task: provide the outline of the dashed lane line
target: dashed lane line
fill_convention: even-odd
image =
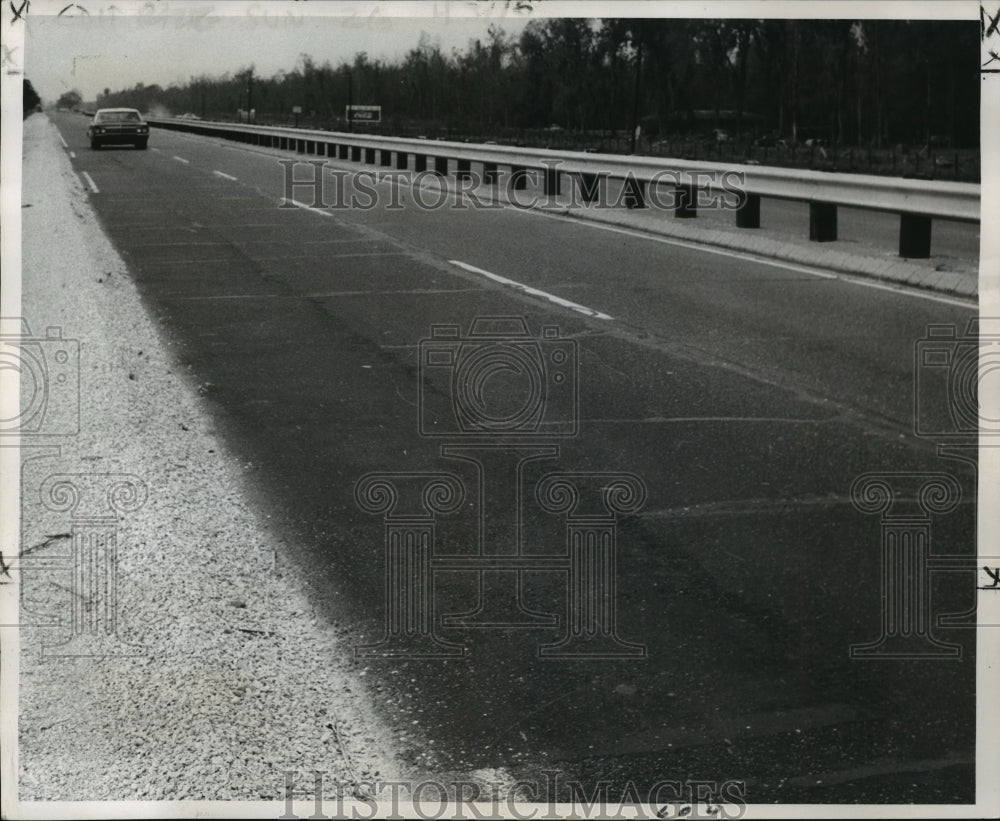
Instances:
[[[484,276],[492,280],[528,294],[540,297],[561,306],[597,319],[608,320],[614,319],[610,315],[587,307],[546,292],[487,271],[457,260],[449,260],[450,263],[467,271]]]
[[[100,193],[98,187],[87,171],[80,172],[92,190],[93,193]]]
[[[237,177],[233,176],[217,170],[213,170],[213,174],[221,178],[233,181],[237,181]]]
[[[527,294],[540,297],[555,304],[597,319],[606,320],[614,319],[610,315],[562,298],[549,293],[484,270],[458,260],[449,260],[451,264],[513,288]],[[292,199],[285,200],[301,209],[309,211],[328,217],[334,216],[329,212]]]
[[[182,157],[174,155],[173,159],[180,162],[184,164],[190,164],[190,160],[188,160]]]

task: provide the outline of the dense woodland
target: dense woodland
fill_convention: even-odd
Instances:
[[[465,49],[446,53],[425,34],[402,59],[388,63],[358,52],[352,63],[332,64],[321,55],[301,55],[298,64],[267,78],[249,65],[220,76],[199,76],[182,85],[143,85],[121,90],[106,89],[93,104],[234,120],[242,110],[254,109],[259,122],[291,122],[293,107],[302,107],[301,125],[341,129],[347,103],[381,105],[383,133],[480,138],[510,138],[531,129],[586,134],[634,134],[638,124],[645,140],[723,127],[737,139],[780,138],[795,143],[820,139],[826,145],[875,146],[936,143],[958,147],[976,147],[979,140],[979,29],[976,21],[562,19],[532,20],[517,38],[496,25]],[[81,102],[65,95],[61,106]]]

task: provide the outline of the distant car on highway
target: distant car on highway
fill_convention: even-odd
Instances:
[[[96,111],[87,132],[93,150],[99,149],[102,145],[115,144],[131,144],[140,149],[147,149],[149,127],[137,109],[124,108],[109,108]]]

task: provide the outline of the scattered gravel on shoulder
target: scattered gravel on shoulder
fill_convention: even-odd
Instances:
[[[23,247],[23,312],[35,337],[43,337],[48,326],[60,326],[66,338],[80,341],[80,434],[59,438],[62,452],[30,447],[22,454],[21,659],[19,726],[20,800],[255,800],[284,798],[285,770],[297,770],[297,787],[305,794],[312,786],[312,770],[323,770],[328,783],[354,784],[375,777],[399,779],[389,733],[377,720],[373,702],[353,661],[351,639],[325,624],[306,598],[299,571],[286,560],[281,538],[252,507],[243,467],[216,434],[196,388],[173,360],[168,340],[144,309],[126,267],[103,234],[88,203],[88,195],[60,144],[56,127],[41,114],[24,122]],[[97,655],[64,658],[56,646],[70,637],[69,614],[79,586],[72,578],[72,532],[86,528],[70,511],[54,511],[40,502],[42,483],[53,474],[82,474],[72,480],[86,494],[80,505],[107,505],[102,488],[124,473],[138,478],[147,490],[144,504],[98,526],[116,537],[117,640],[97,646],[86,636],[82,646]],[[52,409],[72,410],[73,398],[52,391]]]

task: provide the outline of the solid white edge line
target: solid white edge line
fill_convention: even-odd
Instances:
[[[99,193],[99,190],[96,184],[87,171],[80,172],[87,182],[94,193]]]
[[[465,270],[484,276],[494,281],[514,288],[530,295],[538,296],[556,304],[597,319],[608,320],[614,319],[609,315],[589,308],[546,292],[487,271],[458,260],[449,260],[450,263]]]
[[[229,180],[233,181],[237,181],[237,177],[233,176],[217,170],[213,170],[213,174],[219,177]]]
[[[174,154],[173,159],[185,164],[190,164],[190,161],[184,158],[175,155]]]

